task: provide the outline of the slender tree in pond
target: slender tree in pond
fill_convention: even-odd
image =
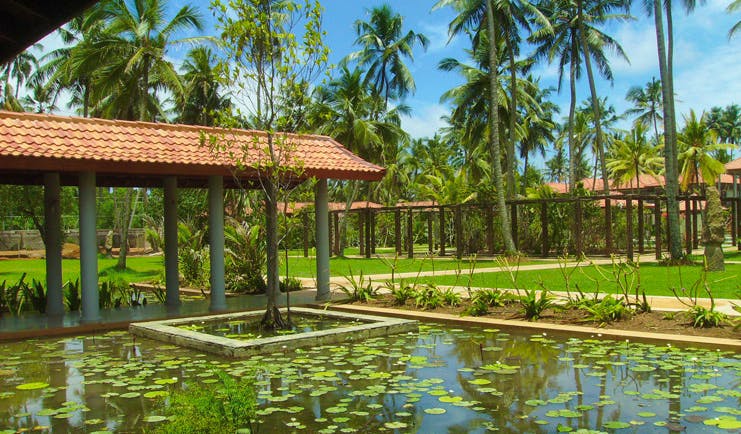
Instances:
[[[278,232],[277,206],[279,199],[279,183],[294,180],[301,163],[291,156],[291,145],[286,135],[277,132],[278,126],[286,132],[294,132],[304,121],[306,114],[295,111],[295,107],[286,105],[299,90],[313,84],[325,70],[329,49],[323,44],[322,7],[318,1],[234,0],[213,0],[213,4],[226,58],[221,66],[229,85],[235,90],[233,99],[246,109],[245,114],[239,109],[222,113],[219,121],[231,125],[242,123],[247,114],[255,127],[266,132],[266,147],[257,150],[263,154],[262,161],[252,168],[259,172],[261,186],[265,194],[267,249],[267,308],[261,324],[267,328],[284,328],[288,325],[281,315],[277,305],[279,293]],[[236,163],[244,160],[237,151]],[[213,140],[219,142],[229,141],[228,137]],[[293,116],[283,116],[290,111]]]

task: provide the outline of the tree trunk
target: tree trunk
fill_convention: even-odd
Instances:
[[[512,254],[516,253],[516,249],[513,238],[506,204],[501,165],[500,150],[498,104],[499,100],[498,89],[498,64],[496,38],[496,30],[494,21],[493,0],[487,0],[486,6],[490,48],[489,60],[490,74],[490,112],[489,117],[490,133],[490,148],[493,180],[495,185],[503,239],[505,246],[505,250],[507,254]]]
[[[120,270],[124,270],[127,268],[128,236],[132,212],[132,208],[131,204],[132,200],[132,188],[127,188],[125,189],[122,214],[120,221],[121,226],[120,229],[120,249],[116,269]]]
[[[574,40],[572,43],[572,53],[570,65],[570,101],[568,123],[568,135],[569,161],[569,192],[573,196],[576,184],[576,146],[574,142],[574,121],[576,105],[576,44]]]
[[[590,90],[592,107],[594,118],[594,122],[596,133],[595,143],[599,160],[603,185],[603,192],[605,195],[609,194],[608,175],[606,164],[603,136],[601,126],[601,116],[600,109],[590,57],[590,52],[586,40],[584,24],[581,18],[583,16],[582,1],[578,2],[579,13],[578,11],[579,21],[579,39],[581,43],[583,56],[584,56]]]
[[[662,93],[664,117],[664,132],[665,146],[664,150],[666,191],[667,199],[667,218],[669,229],[669,242],[671,259],[676,260],[682,258],[682,252],[679,222],[679,205],[677,200],[678,188],[678,170],[676,132],[673,103],[672,81],[670,77],[671,72],[668,68],[668,60],[664,36],[662,5],[660,0],[654,0],[654,15],[656,30],[660,74],[662,85]]]
[[[267,302],[266,311],[261,323],[262,327],[268,329],[279,329],[287,326],[282,317],[278,308],[279,284],[278,241],[278,221],[277,198],[277,187],[274,180],[268,176],[264,183],[265,194],[267,251],[267,279],[266,292]]]
[[[507,184],[506,188],[507,194],[507,199],[513,199],[515,194],[515,172],[516,168],[515,147],[515,132],[517,116],[517,86],[516,75],[515,52],[511,39],[507,35],[506,40],[506,44],[509,55],[510,83],[511,103],[509,121],[509,135],[507,143],[507,169],[506,173],[507,179]]]

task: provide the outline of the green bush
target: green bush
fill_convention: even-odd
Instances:
[[[488,312],[489,305],[481,299],[475,298],[471,300],[471,304],[464,310],[464,315],[477,316],[482,316],[487,314]]]
[[[541,290],[539,293],[535,290],[524,290],[525,294],[518,297],[518,302],[520,303],[523,314],[528,321],[537,320],[547,308],[556,307],[555,298],[551,296],[547,290]]]
[[[303,290],[303,286],[301,280],[297,278],[293,277],[288,277],[280,281],[280,292],[290,292],[299,291]]]
[[[378,289],[374,287],[370,279],[366,282],[363,272],[361,271],[357,280],[350,269],[350,275],[345,277],[348,283],[347,285],[340,285],[339,289],[349,297],[351,301],[358,301],[366,303],[371,300],[377,295]]]
[[[446,289],[441,291],[440,294],[443,304],[452,307],[456,307],[460,305],[462,300],[460,294],[456,292],[451,288]]]
[[[582,309],[588,313],[588,319],[597,323],[604,324],[626,318],[632,313],[629,307],[625,305],[623,301],[615,298],[610,295],[607,295],[600,300],[589,305],[583,305]]]
[[[442,292],[433,284],[429,284],[417,290],[415,296],[414,295],[415,307],[427,310],[433,310],[443,305],[443,299]]]
[[[81,308],[80,288],[79,277],[74,282],[70,280],[65,283],[63,289],[64,303],[69,311],[77,311]]]
[[[218,371],[216,377],[218,381],[213,384],[189,383],[185,385],[183,390],[175,392],[170,396],[170,404],[167,410],[169,421],[157,429],[156,433],[179,434],[211,434],[232,433],[242,429],[248,429],[250,433],[255,431],[257,421],[255,412],[257,403],[254,381],[251,375],[243,375],[238,381],[225,373]]]
[[[712,308],[709,309],[699,305],[695,305],[687,311],[687,315],[695,328],[703,328],[718,327],[729,321],[727,315]]]
[[[384,285],[389,289],[392,296],[394,300],[394,304],[400,306],[405,305],[407,301],[413,298],[416,292],[415,286],[407,283],[403,278],[399,282],[398,286],[389,281]]]
[[[242,293],[264,293],[266,289],[264,277],[267,267],[267,259],[266,244],[262,242],[263,230],[261,225],[251,225],[247,222],[241,222],[232,218],[226,220],[225,231],[225,259],[226,287],[228,291]]]
[[[475,292],[472,298],[472,302],[479,302],[489,307],[502,307],[514,301],[513,295],[508,292],[497,289],[480,289]]]

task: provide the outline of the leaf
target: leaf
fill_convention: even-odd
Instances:
[[[31,382],[29,383],[21,384],[17,386],[16,387],[17,390],[34,390],[43,389],[49,387],[49,383],[39,382]]]

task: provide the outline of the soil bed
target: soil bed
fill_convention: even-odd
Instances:
[[[547,309],[536,322],[585,326],[624,330],[697,336],[732,339],[741,339],[741,328],[734,330],[733,325],[727,324],[720,327],[704,328],[694,328],[686,312],[677,312],[655,311],[647,313],[635,314],[628,318],[610,323],[602,324],[589,320],[586,312],[576,309]],[[506,320],[525,320],[520,305],[514,303],[503,307],[489,307],[488,314],[481,316]],[[413,302],[409,301],[404,305],[396,305],[391,295],[384,294],[367,303],[357,302],[353,303],[379,307],[421,311],[424,309],[416,308]],[[431,312],[465,316],[465,312],[469,305],[468,300],[464,299],[459,307],[442,306],[436,309],[428,310]]]

